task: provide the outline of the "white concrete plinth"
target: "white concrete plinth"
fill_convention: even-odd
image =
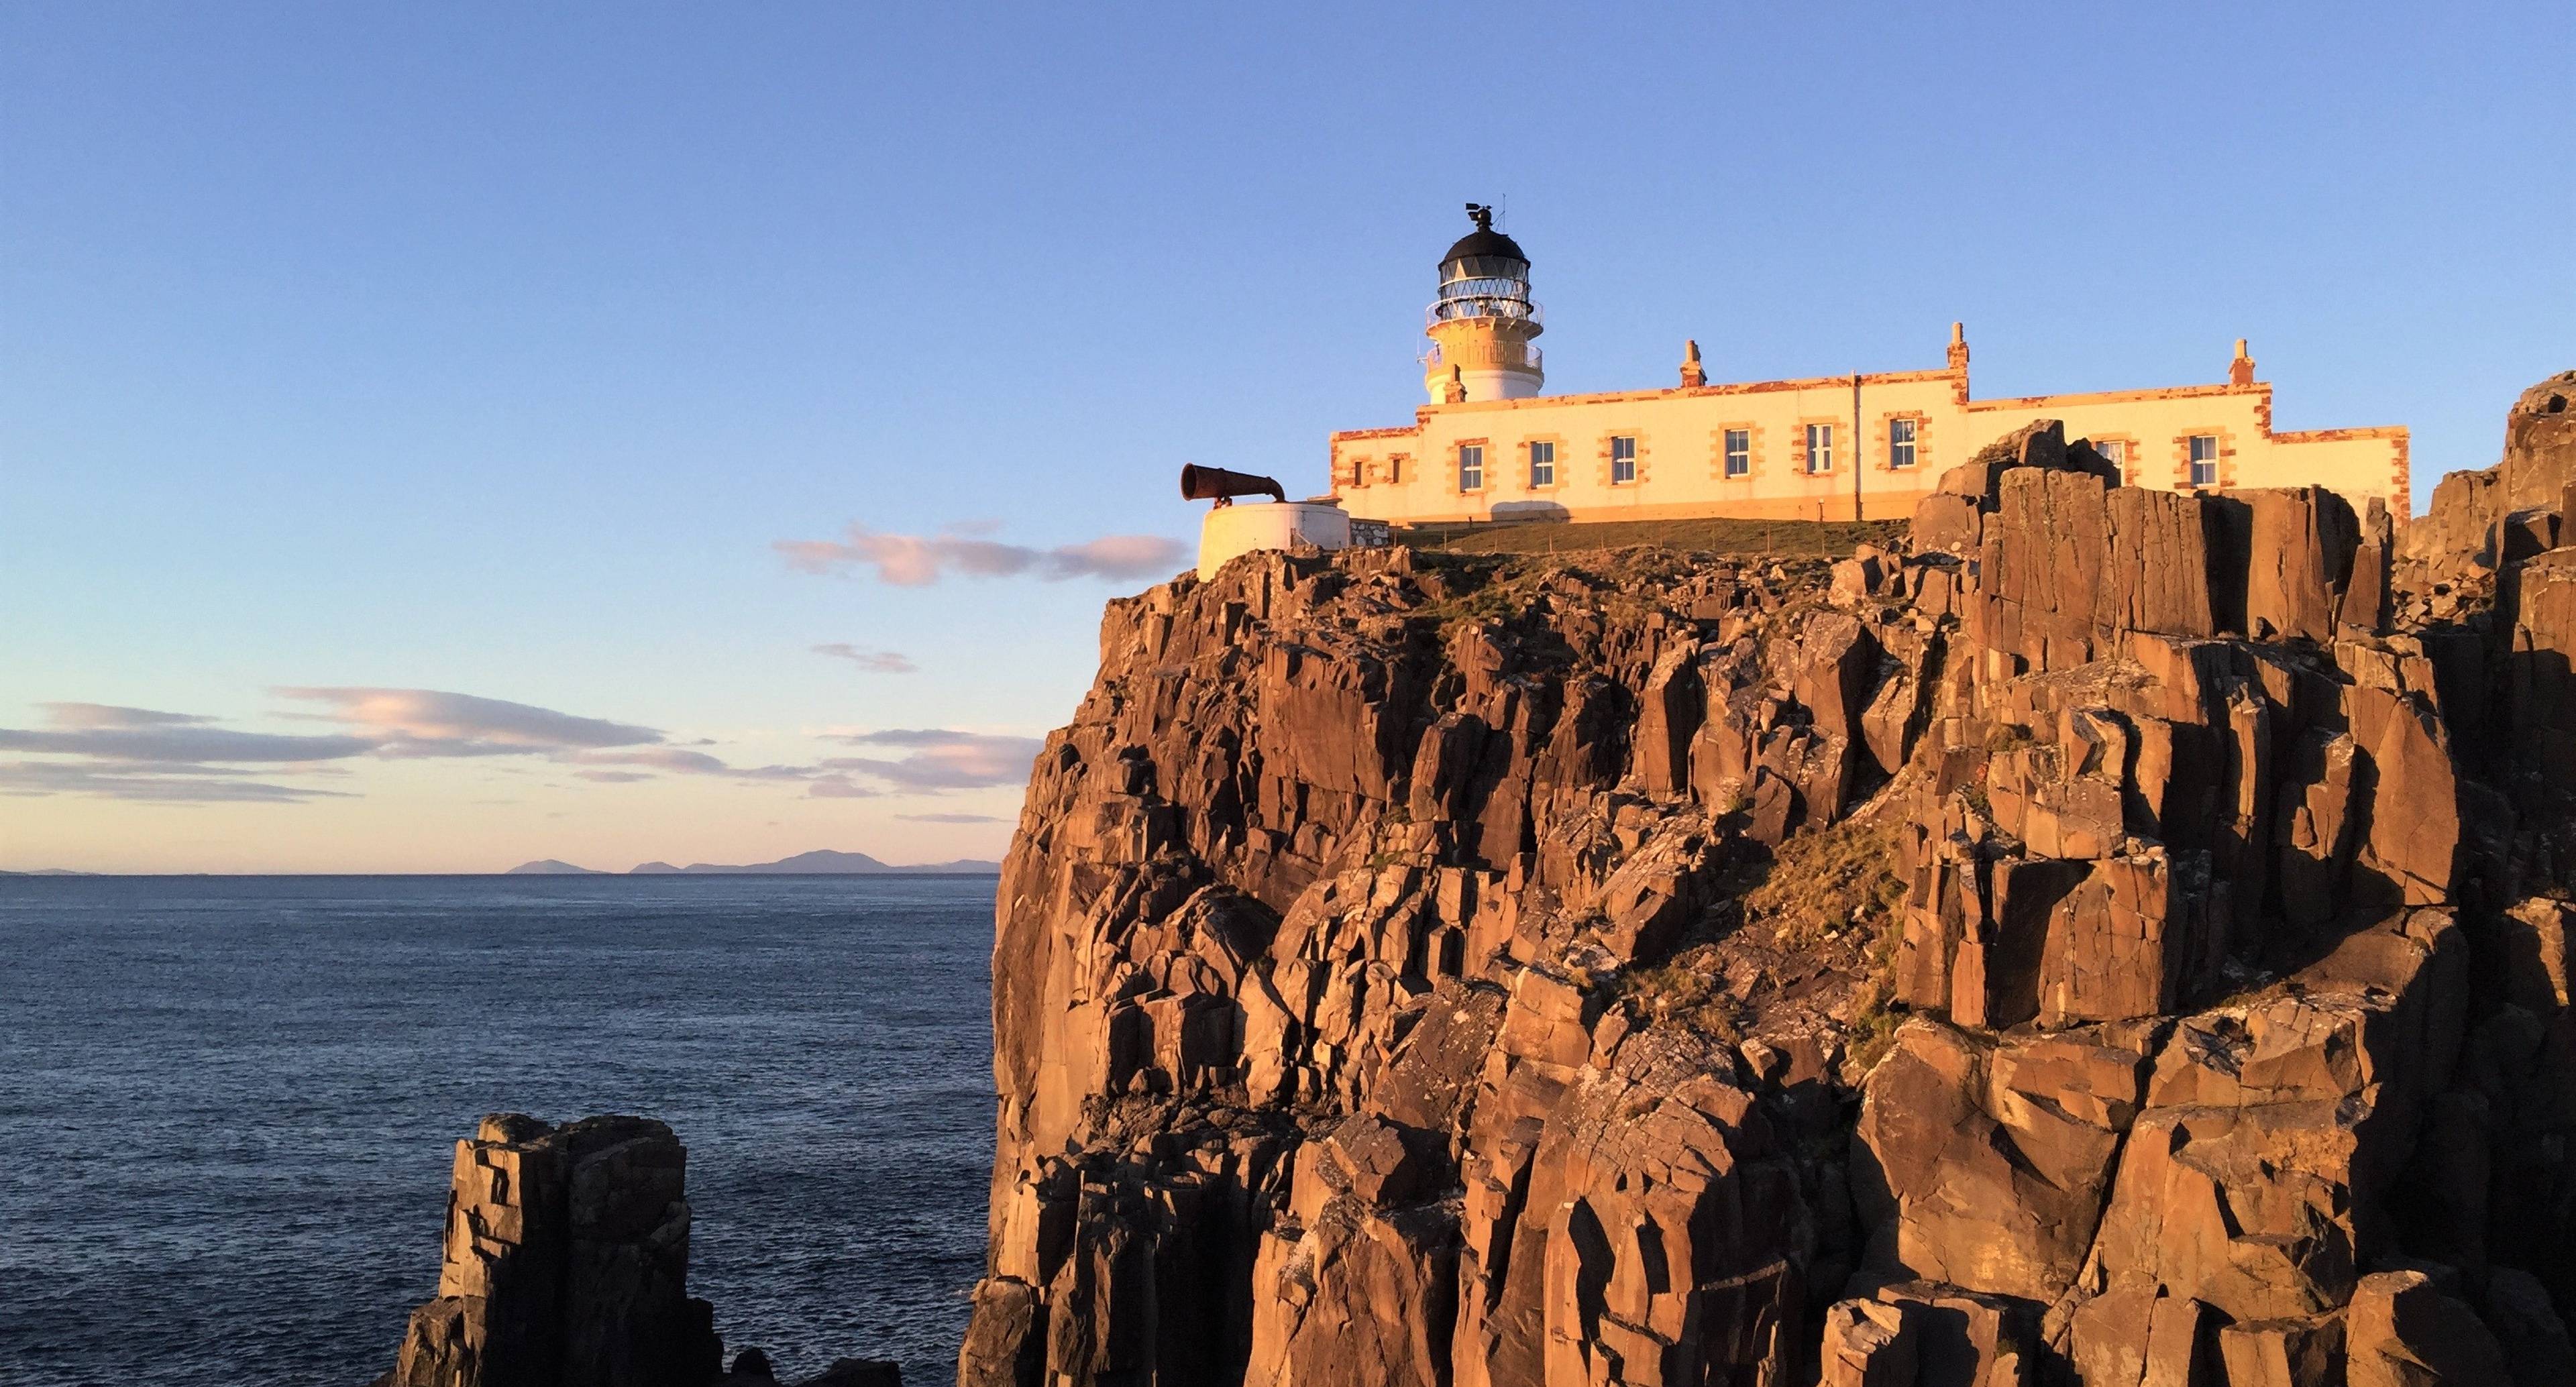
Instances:
[[[1346,548],[1351,540],[1349,516],[1336,505],[1312,502],[1236,503],[1211,509],[1203,521],[1197,573],[1202,580],[1212,578],[1228,560],[1256,550],[1291,548],[1301,543],[1328,550]]]

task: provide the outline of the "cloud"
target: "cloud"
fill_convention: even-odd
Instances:
[[[976,577],[1036,576],[1050,582],[1086,577],[1114,580],[1134,580],[1168,575],[1180,565],[1187,551],[1180,542],[1159,536],[1119,535],[1048,549],[1008,544],[956,531],[977,522],[964,522],[939,535],[919,536],[879,533],[853,522],[841,540],[780,540],[773,545],[793,570],[821,575],[871,567],[880,581],[897,586],[933,585],[951,572]]]
[[[656,745],[627,749],[563,751],[553,758],[559,761],[582,766],[642,766],[671,773],[716,776],[753,780],[804,780],[816,774],[815,768],[779,765],[751,767],[735,766],[709,754],[673,746]],[[598,779],[602,777],[585,773],[585,778]]]
[[[865,776],[901,790],[941,790],[1025,785],[1042,742],[1039,738],[980,734],[938,729],[894,729],[865,733],[839,734],[836,739],[853,745],[899,749],[903,754],[895,759],[852,757],[826,759],[821,765],[832,770]]]
[[[378,734],[378,754],[393,756],[445,756],[511,754],[639,745],[662,742],[663,734],[650,728],[564,713],[528,704],[435,690],[361,687],[288,687],[271,690],[280,697],[329,704],[332,711],[316,715]]]
[[[872,798],[1024,784],[1040,742],[1034,738],[924,728],[824,734],[845,745],[879,753],[830,757],[811,764],[738,765],[649,727],[455,692],[402,688],[297,686],[274,689],[273,694],[321,709],[287,716],[339,725],[335,732],[308,735],[253,732],[214,726],[211,717],[70,701],[44,705],[50,726],[33,729],[0,728],[0,750],[34,758],[0,762],[0,795],[84,794],[163,802],[294,802],[346,794],[272,779],[347,777],[353,762],[434,758],[524,758],[492,766],[492,774],[518,774],[529,763],[594,784],[626,784],[672,775],[803,785],[813,798]],[[820,651],[901,660],[900,656],[842,646]],[[925,816],[923,822],[991,822],[983,816]]]
[[[611,765],[645,766],[664,771],[686,774],[730,774],[735,769],[717,757],[706,753],[669,746],[649,746],[629,749],[585,751],[570,750],[559,753],[554,759],[573,764],[591,766]]]
[[[917,666],[906,656],[897,652],[868,650],[846,643],[835,642],[813,645],[810,650],[814,653],[851,661],[866,673],[914,673]]]
[[[923,813],[919,814],[898,814],[893,817],[899,820],[915,822],[941,824],[989,824],[1007,822],[1004,818],[988,815],[961,813]]]
[[[49,723],[55,727],[91,729],[124,728],[206,724],[215,720],[208,717],[85,702],[48,702],[37,705],[46,710]]]
[[[434,690],[343,687],[291,687],[271,691],[290,700],[327,705],[324,711],[286,716],[339,724],[339,730],[322,734],[275,734],[218,727],[210,717],[84,702],[45,703],[47,728],[0,728],[0,749],[47,759],[10,762],[0,774],[0,793],[19,795],[80,794],[169,802],[293,802],[340,793],[252,778],[254,774],[345,778],[352,760],[437,757],[529,757],[590,767],[575,774],[610,783],[649,778],[648,770],[772,779],[804,779],[820,771],[785,767],[736,768],[709,754],[668,746],[656,729],[502,700]]]
[[[1116,580],[1132,580],[1169,576],[1182,564],[1187,552],[1183,544],[1163,537],[1127,535],[1106,537],[1049,551],[1046,560],[1048,580],[1059,580],[1085,576]]]
[[[215,768],[107,763],[47,762],[20,761],[0,763],[0,795],[27,797],[63,794],[83,794],[135,801],[166,803],[297,803],[316,798],[347,798],[342,792],[248,780]]]
[[[348,797],[342,792],[274,783],[251,776],[346,774],[324,763],[368,754],[376,744],[368,738],[345,735],[287,735],[246,732],[211,726],[211,717],[86,702],[43,702],[47,729],[0,728],[0,749],[48,759],[0,762],[0,795],[25,797],[76,794],[157,803],[294,803],[316,798]]]
[[[350,736],[303,736],[251,733],[204,726],[201,719],[160,724],[92,725],[53,730],[0,729],[0,750],[168,764],[219,762],[289,763],[323,761],[364,754],[376,746],[372,740]]]

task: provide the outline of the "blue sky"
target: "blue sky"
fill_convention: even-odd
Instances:
[[[2491,462],[2512,394],[2570,362],[2576,198],[2562,172],[2576,54],[2563,7],[1384,7],[353,6],[24,3],[0,10],[0,768],[0,866],[146,870],[487,870],[546,855],[619,869],[645,859],[750,860],[833,846],[905,861],[1000,852],[1027,740],[1067,718],[1092,672],[1099,602],[1145,585],[1136,563],[1049,560],[1110,536],[1192,536],[1171,476],[1184,460],[1276,473],[1296,492],[1321,489],[1327,431],[1409,419],[1421,308],[1465,200],[1500,201],[1548,306],[1551,390],[1621,389],[1666,379],[1687,336],[1720,380],[1935,366],[1952,319],[1968,322],[1980,396],[2219,380],[2233,338],[2250,337],[2283,428],[2408,424],[2418,479]],[[850,525],[1020,572],[889,584],[866,564],[800,572],[779,541],[842,541]],[[192,731],[348,738],[331,758],[221,761]]]

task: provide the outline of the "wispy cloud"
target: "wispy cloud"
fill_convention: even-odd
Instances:
[[[210,718],[85,703],[43,703],[50,728],[33,730],[0,728],[0,750],[173,765],[213,762],[289,763],[324,761],[363,754],[374,747],[372,740],[349,736],[301,736],[243,732],[208,726]]]
[[[86,702],[47,702],[36,705],[46,710],[50,725],[67,728],[136,728],[162,726],[204,724],[215,720],[208,717]]]
[[[437,690],[366,687],[285,687],[272,690],[277,696],[329,705],[329,711],[316,715],[376,734],[378,754],[393,756],[473,756],[632,746],[662,742],[663,734],[651,728],[565,713],[528,704]]]
[[[921,813],[893,815],[897,820],[926,823],[959,825],[970,824],[990,824],[1008,822],[1004,819],[996,816],[964,813]]]
[[[874,798],[1020,785],[1041,743],[1034,738],[929,728],[825,733],[827,739],[870,754],[830,756],[807,764],[738,765],[704,749],[705,740],[676,741],[659,729],[504,700],[446,691],[378,687],[295,686],[271,692],[313,710],[283,716],[338,725],[328,734],[279,734],[221,727],[210,717],[90,703],[44,704],[47,727],[0,729],[0,749],[25,758],[0,762],[0,795],[82,794],[155,802],[293,802],[346,795],[303,782],[351,776],[350,766],[373,760],[485,758],[496,775],[552,768],[591,784],[627,784],[670,775],[798,785],[818,798]],[[923,822],[991,822],[985,815],[916,815]]]
[[[713,755],[676,746],[655,745],[624,749],[590,750],[563,750],[554,756],[557,761],[586,766],[635,766],[668,773],[726,777],[751,780],[803,780],[815,774],[813,768],[781,765],[735,766]]]
[[[223,768],[107,762],[15,762],[0,762],[0,795],[25,797],[76,794],[155,803],[297,803],[316,798],[347,798],[346,792],[249,780]]]
[[[793,570],[825,575],[871,568],[880,582],[901,586],[928,586],[953,573],[975,577],[1035,576],[1051,582],[1087,577],[1124,581],[1166,576],[1179,567],[1187,549],[1180,542],[1160,536],[1119,535],[1045,549],[1004,543],[961,531],[958,525],[938,535],[918,536],[882,533],[853,522],[840,540],[779,540],[773,545]]]
[[[1117,580],[1134,580],[1171,577],[1187,557],[1188,548],[1177,540],[1156,536],[1125,535],[1103,537],[1080,544],[1060,547],[1047,552],[1045,576],[1052,580],[1086,576]]]
[[[902,753],[894,758],[852,757],[826,759],[821,765],[835,771],[869,777],[903,790],[939,790],[1024,785],[1042,742],[1039,738],[971,733],[941,729],[893,729],[873,732],[838,734],[835,739],[857,746],[889,748]]]
[[[850,661],[866,672],[899,674],[916,672],[916,666],[907,656],[896,652],[864,649],[848,643],[834,642],[811,646],[813,653]]]
[[[503,700],[444,691],[371,687],[288,687],[272,693],[322,710],[286,717],[337,724],[335,732],[312,734],[254,732],[216,726],[212,717],[84,702],[44,703],[45,728],[0,728],[0,750],[35,758],[0,764],[0,795],[80,794],[159,802],[293,802],[345,793],[273,780],[345,777],[356,760],[455,757],[525,757],[576,766],[575,774],[596,782],[623,783],[666,772],[766,780],[804,780],[825,772],[819,768],[734,766],[709,753],[672,746],[657,729]]]

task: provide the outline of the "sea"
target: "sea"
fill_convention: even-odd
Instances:
[[[688,1148],[692,1293],[712,1301],[728,1354],[760,1346],[791,1382],[847,1355],[898,1359],[907,1384],[950,1381],[982,1252],[993,1124],[988,979],[994,877],[688,875],[637,877],[0,877],[0,1382],[12,1387],[239,1382],[360,1387],[390,1367],[410,1308],[434,1295],[452,1150],[486,1112],[523,1110],[556,1122],[602,1112],[666,1120]]]

